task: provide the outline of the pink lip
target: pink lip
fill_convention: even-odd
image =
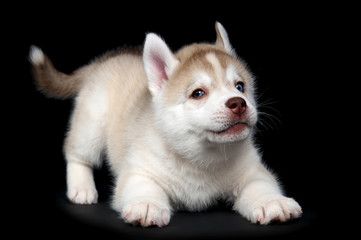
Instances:
[[[230,125],[230,126],[223,130],[215,132],[215,133],[220,134],[232,134],[237,133],[243,131],[248,124],[245,122],[237,121],[239,122],[236,122]]]

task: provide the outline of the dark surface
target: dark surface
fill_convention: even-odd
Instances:
[[[116,212],[111,209],[107,200],[101,200],[98,204],[92,205],[76,205],[71,203],[65,198],[64,194],[57,195],[57,205],[63,213],[64,219],[70,219],[76,223],[71,229],[74,234],[88,235],[78,230],[79,225],[93,230],[90,235],[101,234],[127,237],[131,239],[198,239],[202,237],[206,239],[220,239],[271,238],[277,238],[290,237],[294,238],[304,236],[315,233],[315,228],[317,221],[317,215],[313,209],[307,206],[303,208],[304,213],[302,218],[285,223],[276,223],[266,226],[252,224],[233,211],[227,206],[222,203],[204,212],[176,212],[173,216],[169,225],[162,228],[153,227],[149,228],[136,227],[126,223],[121,220]]]
[[[10,232],[12,236],[29,236],[49,238],[49,230],[52,236],[86,238],[100,234],[120,239],[137,236],[146,236],[167,239],[179,237],[239,238],[269,236],[292,239],[347,234],[351,228],[347,225],[346,232],[342,226],[354,223],[347,215],[357,208],[348,201],[356,191],[350,192],[341,183],[344,174],[349,175],[356,158],[347,156],[341,147],[348,141],[342,135],[348,122],[344,117],[346,101],[340,94],[345,91],[343,70],[341,76],[336,75],[340,65],[345,59],[336,57],[339,52],[346,52],[349,45],[348,30],[355,33],[353,14],[341,17],[340,12],[348,13],[352,7],[325,5],[292,5],[274,4],[249,6],[243,2],[235,7],[230,3],[198,8],[189,3],[182,2],[167,9],[162,6],[140,6],[96,5],[92,9],[63,4],[21,5],[4,8],[7,17],[0,20],[5,25],[2,29],[3,51],[10,51],[9,57],[1,56],[7,63],[1,69],[10,75],[2,80],[6,84],[2,91],[5,124],[1,130],[11,133],[2,137],[7,144],[2,148],[7,157],[2,160],[2,175],[7,176],[3,182],[2,198],[6,210],[10,209],[4,229]],[[124,224],[108,206],[111,183],[106,167],[96,172],[96,182],[101,194],[100,204],[92,206],[79,206],[68,203],[65,197],[65,168],[62,145],[72,107],[72,100],[60,101],[46,98],[36,90],[31,77],[27,56],[31,44],[37,45],[45,51],[59,70],[69,73],[105,52],[123,45],[142,45],[147,32],[156,32],[163,37],[171,49],[176,50],[185,44],[204,41],[213,42],[216,37],[214,26],[215,21],[220,21],[226,29],[235,50],[249,65],[256,78],[258,89],[258,102],[263,103],[258,109],[275,117],[261,116],[262,124],[258,124],[257,143],[262,151],[265,163],[277,174],[288,196],[293,197],[302,205],[304,214],[301,219],[284,224],[266,226],[252,225],[223,205],[200,213],[175,213],[168,227],[143,229]],[[146,9],[146,13],[140,14],[137,8]],[[343,169],[344,164],[351,167]],[[356,181],[348,180],[348,184]]]

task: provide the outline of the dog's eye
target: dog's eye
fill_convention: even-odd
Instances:
[[[191,95],[191,97],[196,99],[202,97],[204,94],[205,96],[205,91],[204,91],[201,89],[197,89],[193,91]]]
[[[244,92],[244,83],[242,82],[237,82],[235,86],[240,92]]]

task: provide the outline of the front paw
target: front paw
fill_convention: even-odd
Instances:
[[[296,218],[300,217],[302,215],[302,211],[300,206],[294,199],[281,196],[276,197],[272,197],[268,198],[263,196],[262,200],[258,201],[255,207],[249,211],[247,218],[253,223],[258,223],[264,225],[268,224],[272,222],[284,222]]]
[[[97,203],[98,199],[98,194],[96,189],[92,186],[79,186],[75,187],[70,187],[67,192],[67,196],[70,201],[77,204],[93,204]]]
[[[170,220],[171,212],[169,208],[165,207],[161,207],[155,204],[147,202],[143,202],[139,203],[134,203],[126,205],[123,209],[122,214],[123,219],[128,223],[135,225],[140,225],[143,227],[155,226],[162,227],[168,224]]]

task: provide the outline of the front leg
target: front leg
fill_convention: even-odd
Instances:
[[[251,169],[243,181],[243,184],[240,184],[235,191],[236,198],[235,200],[234,209],[240,213],[243,216],[253,223],[257,223],[265,225],[275,221],[283,222],[291,219],[300,217],[302,213],[301,207],[294,199],[286,197],[282,194],[279,185],[276,180],[268,170],[264,166],[260,164],[256,168]]]
[[[169,223],[171,215],[171,208],[168,201],[168,197],[160,186],[155,183],[152,179],[142,175],[129,175],[118,179],[115,191],[115,195],[113,201],[113,208],[119,212],[120,212],[122,217],[125,221],[134,225],[140,225],[143,227],[154,226],[163,227]]]

